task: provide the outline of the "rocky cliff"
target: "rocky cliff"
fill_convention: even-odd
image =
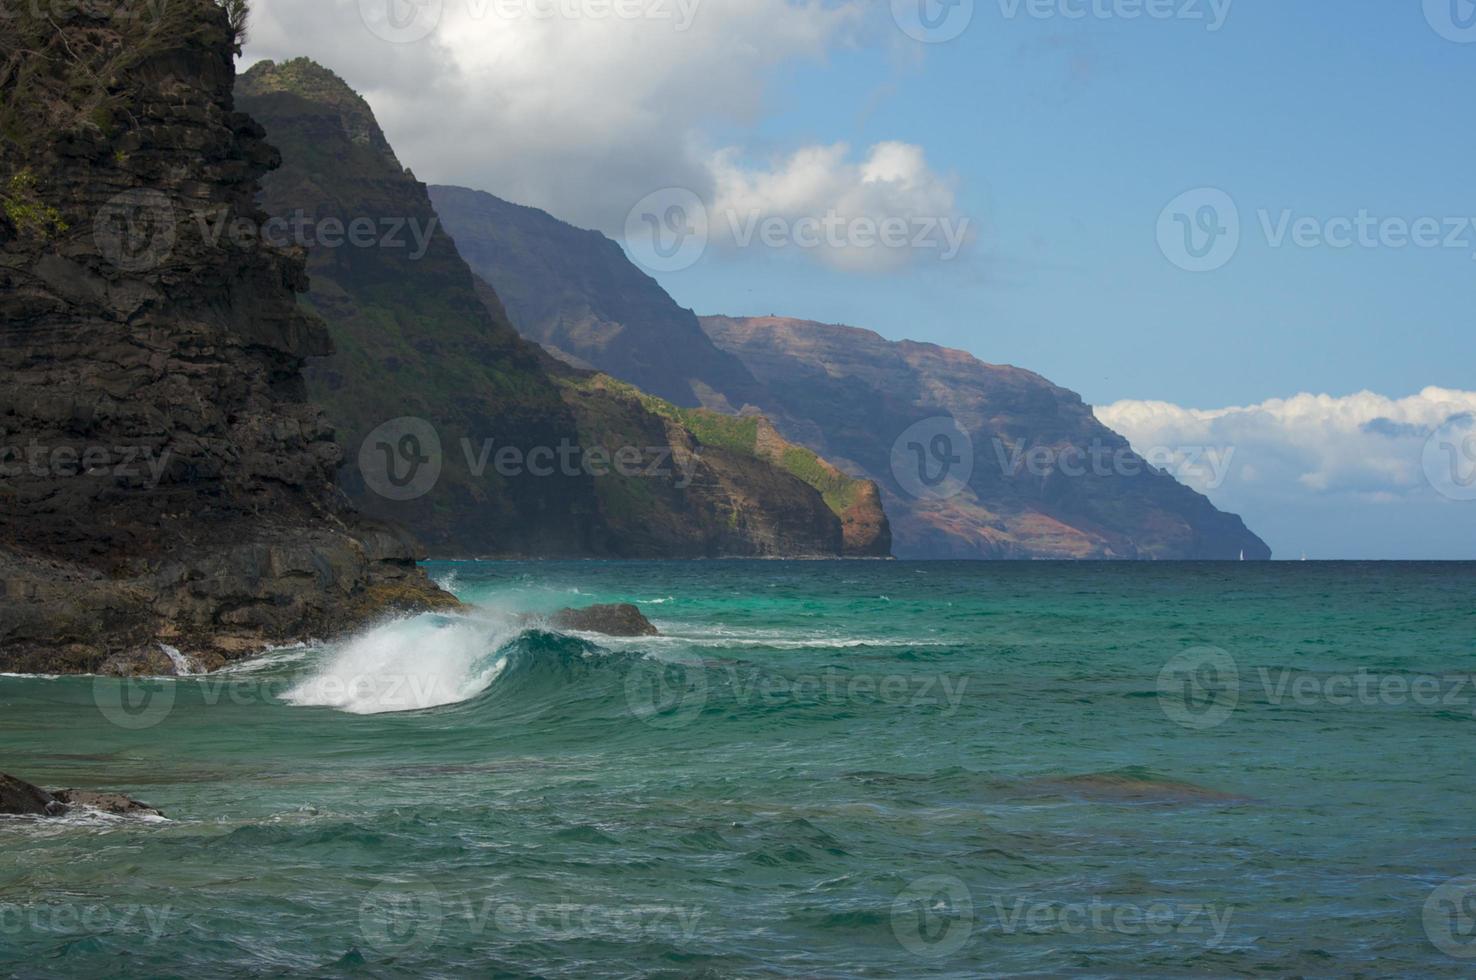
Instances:
[[[225,12],[212,0],[177,0],[142,17],[129,5],[64,5],[44,12],[10,2],[0,49],[0,511],[0,670],[95,670],[111,659],[154,655],[164,642],[210,666],[271,643],[336,634],[393,608],[418,609],[455,604],[414,568],[415,549],[399,532],[360,520],[333,487],[341,456],[325,418],[305,397],[302,364],[333,349],[323,324],[296,306],[296,293],[307,287],[301,260],[250,235],[213,236],[210,228],[257,227],[257,182],[279,159],[257,124],[232,106],[235,36]]]
[[[681,380],[675,398],[731,412],[757,411],[772,418],[781,435],[839,466],[849,476],[879,483],[899,558],[1206,558],[1267,557],[1270,551],[1236,517],[1218,512],[1208,500],[1132,457],[1125,441],[1098,423],[1078,396],[1026,371],[983,364],[970,355],[921,344],[893,344],[868,331],[779,319],[735,321],[717,317],[696,321],[603,235],[574,228],[539,210],[512,205],[488,194],[451,187],[431,188],[443,219],[476,272],[499,287],[517,329],[565,357],[634,383],[659,375]],[[913,425],[950,416],[972,449],[967,485],[929,487],[895,472],[918,464],[910,446],[920,446],[930,467],[936,431],[895,444]],[[864,503],[850,518],[853,537],[863,538],[874,505]],[[1081,477],[1069,476],[1079,454],[1087,464]],[[569,275],[570,266],[593,271]]]
[[[538,556],[681,557],[838,555],[847,545],[843,517],[827,507],[823,490],[761,456],[706,442],[673,407],[559,362],[514,331],[497,290],[475,278],[446,232],[424,186],[397,159],[365,102],[331,71],[303,59],[257,65],[240,79],[241,104],[266,126],[271,141],[283,149],[284,166],[267,181],[262,202],[280,230],[307,249],[312,284],[304,302],[330,324],[339,353],[309,370],[310,393],[341,423],[343,444],[361,465],[344,469],[343,487],[362,510],[412,527],[436,554],[450,556]],[[403,444],[434,473],[419,486],[385,487],[386,470],[411,461],[396,454]],[[358,223],[365,231],[358,244],[342,232]],[[392,423],[393,437],[383,441],[384,423]]]
[[[967,353],[926,344],[888,341],[871,331],[788,319],[707,317],[701,323],[717,345],[741,358],[769,393],[763,406],[782,433],[882,485],[899,557],[1195,559],[1268,559],[1271,550],[1235,516],[1218,511],[1209,500],[1138,458],[1123,438],[1100,423],[1079,396],[1023,369],[985,364]]]

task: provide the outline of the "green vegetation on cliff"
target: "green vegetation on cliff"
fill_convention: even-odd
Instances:
[[[260,121],[283,156],[283,166],[266,183],[262,203],[271,217],[303,229],[312,285],[304,301],[329,324],[339,353],[309,368],[310,397],[325,406],[352,463],[367,436],[389,420],[411,416],[431,423],[442,447],[440,476],[433,489],[406,501],[375,494],[356,465],[344,468],[342,486],[364,511],[410,526],[437,554],[650,557],[841,554],[844,544],[843,522],[816,489],[770,462],[713,418],[692,416],[634,389],[608,387],[557,361],[514,331],[494,290],[475,278],[444,231],[427,193],[395,156],[366,103],[333,73],[305,59],[259,64],[239,79],[236,105]],[[365,220],[381,232],[400,231],[401,248],[384,238],[362,249],[314,237],[326,220],[345,227]],[[551,473],[505,472],[494,462],[504,449],[522,461],[567,447],[571,452]],[[606,459],[623,450],[641,455],[639,473],[606,472],[587,463],[596,449]]]
[[[597,388],[622,395],[637,402],[652,414],[679,424],[689,431],[702,446],[721,449],[764,460],[817,490],[831,511],[842,517],[857,503],[866,482],[849,477],[806,448],[783,441],[764,418],[756,415],[730,415],[699,408],[682,408],[643,392],[634,386],[602,374],[563,379],[566,385],[587,390]]]

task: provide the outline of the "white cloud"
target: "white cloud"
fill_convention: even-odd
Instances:
[[[715,154],[711,132],[753,124],[764,112],[768,83],[787,62],[817,61],[871,29],[879,8],[868,0],[463,0],[398,0],[253,0],[253,23],[244,62],[310,56],[338,72],[368,99],[404,163],[427,181],[468,185],[541,207],[569,221],[618,235],[634,203],[663,187],[687,187],[710,205],[725,195],[785,203],[796,214],[827,207],[951,212],[952,192],[926,168],[921,149],[898,143],[880,143],[861,163],[847,163],[843,146],[800,149],[776,172],[744,172],[736,149]],[[432,32],[414,43],[389,43],[366,27],[361,8],[381,20],[391,4],[400,16],[439,11]],[[648,10],[663,16],[628,16]]]
[[[1204,458],[1232,458],[1222,486],[1213,486],[1206,467],[1183,466],[1175,474],[1223,505],[1257,512],[1273,501],[1350,496],[1362,502],[1384,503],[1435,498],[1426,450],[1432,435],[1451,419],[1476,412],[1476,393],[1431,387],[1409,398],[1393,399],[1366,391],[1346,397],[1306,394],[1245,406],[1200,411],[1162,402],[1123,401],[1096,410],[1097,418],[1126,437],[1140,454],[1172,448],[1185,456],[1200,452]]]
[[[853,159],[848,144],[805,147],[763,169],[742,166],[737,148],[715,154],[711,164],[716,186],[711,225],[718,244],[749,247],[765,245],[766,227],[774,229],[769,241],[812,252],[823,261],[838,268],[872,272],[895,268],[920,258],[953,259],[968,237],[969,221],[957,212],[952,181],[930,170],[922,147],[897,141],[874,144],[862,159]]]

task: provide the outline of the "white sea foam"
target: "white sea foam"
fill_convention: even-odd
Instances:
[[[190,660],[176,648],[160,642],[159,647],[171,661],[178,676],[189,676],[194,673],[193,666]]]
[[[373,714],[421,710],[465,701],[488,689],[507,664],[499,649],[520,631],[515,622],[505,617],[426,614],[382,624],[328,648],[317,668],[284,695],[284,700],[293,705],[331,707],[353,714]]]
[[[257,657],[231,664],[216,672],[218,674],[247,674],[265,671],[299,662],[307,658],[313,652],[314,646],[300,642],[293,645],[270,647]]]

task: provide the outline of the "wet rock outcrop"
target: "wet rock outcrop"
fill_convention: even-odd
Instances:
[[[595,633],[618,637],[659,636],[659,631],[634,604],[607,604],[575,609],[565,609],[550,617],[549,623],[556,628]]]
[[[0,815],[53,817],[62,816],[76,809],[89,809],[120,816],[164,816],[158,809],[116,793],[68,789],[63,789],[49,792],[5,773],[0,773]]]

